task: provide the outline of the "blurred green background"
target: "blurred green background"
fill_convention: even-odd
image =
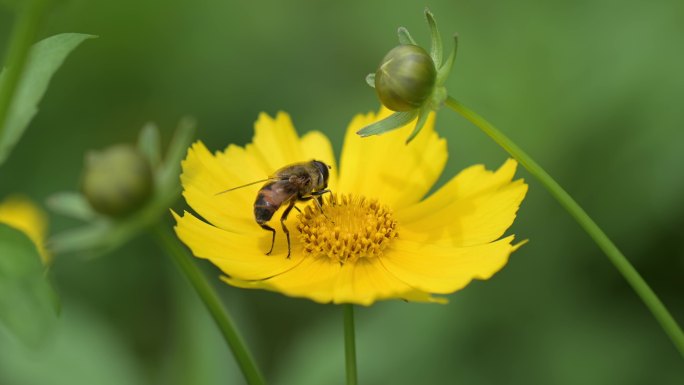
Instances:
[[[461,43],[454,73],[448,83],[451,94],[497,124],[555,176],[625,252],[680,322],[684,324],[684,70],[684,1],[607,0],[486,2],[472,0],[344,2],[321,1],[251,2],[156,0],[64,0],[55,5],[44,23],[40,38],[62,32],[79,32],[100,35],[77,49],[55,76],[36,118],[0,174],[0,197],[20,191],[41,202],[53,192],[78,189],[84,152],[118,142],[132,142],[145,121],[159,122],[167,143],[179,117],[190,113],[200,121],[198,136],[212,149],[249,142],[258,112],[289,111],[299,131],[323,130],[339,150],[345,126],[354,114],[377,109],[377,100],[363,78],[396,43],[396,27],[405,25],[424,46],[430,41],[422,13],[426,5],[434,12],[443,34],[460,33]],[[475,283],[451,296],[447,306],[386,302],[357,310],[357,351],[361,384],[683,384],[683,360],[645,307],[594,244],[534,179],[522,169],[518,174],[530,182],[530,191],[510,232],[531,240],[493,280]],[[0,384],[210,384],[243,383],[234,361],[194,292],[150,237],[142,236],[116,252],[92,261],[60,254],[51,271],[63,302],[62,319],[53,339],[39,352],[27,350],[0,328]],[[341,308],[255,291],[245,291],[222,285],[217,278],[214,282],[272,384],[343,384],[344,370]],[[445,109],[438,117],[438,132],[449,140],[450,159],[442,181],[470,163],[498,167],[507,155],[479,131]],[[4,52],[14,15],[9,7],[0,6],[0,52]],[[52,232],[72,227],[78,223],[51,215]],[[219,277],[216,268],[197,260],[209,276]]]

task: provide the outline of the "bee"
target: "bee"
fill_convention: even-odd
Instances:
[[[258,192],[254,205],[254,215],[256,223],[263,229],[272,233],[272,239],[271,246],[266,255],[270,255],[273,250],[275,240],[276,230],[267,224],[281,206],[288,205],[280,218],[281,225],[287,239],[288,251],[287,258],[290,258],[290,235],[285,223],[292,208],[302,211],[295,206],[296,202],[313,200],[324,215],[322,206],[323,202],[322,195],[331,191],[327,189],[330,166],[321,161],[312,160],[310,161],[291,164],[278,169],[271,177],[239,186],[217,193],[221,194],[259,183],[266,182]]]

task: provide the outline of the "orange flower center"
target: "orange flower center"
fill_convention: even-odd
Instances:
[[[298,229],[304,252],[306,256],[320,257],[325,256],[342,264],[355,261],[361,258],[371,258],[380,256],[394,238],[398,236],[396,229],[397,225],[388,206],[382,204],[374,199],[344,194],[330,194],[322,206],[323,212],[315,205],[308,205],[299,216]]]

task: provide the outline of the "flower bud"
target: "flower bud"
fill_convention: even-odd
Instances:
[[[428,53],[418,45],[404,44],[396,47],[389,51],[382,61],[375,75],[375,89],[383,105],[394,111],[409,111],[419,108],[430,96],[434,87],[437,73],[434,62]]]
[[[99,152],[92,152],[87,154],[82,184],[82,191],[94,210],[111,217],[124,217],[142,206],[151,194],[153,186],[153,177],[151,168],[146,158],[133,147],[128,145],[116,145]]]

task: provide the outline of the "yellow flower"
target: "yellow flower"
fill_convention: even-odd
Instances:
[[[186,201],[204,221],[187,211],[182,217],[175,214],[177,235],[198,257],[208,259],[225,273],[224,281],[238,287],[272,290],[294,297],[304,297],[322,303],[349,303],[369,305],[378,300],[395,298],[413,301],[446,302],[432,294],[448,294],[463,288],[473,279],[488,279],[505,265],[511,252],[517,248],[511,236],[499,239],[512,223],[528,186],[521,180],[512,181],[517,163],[510,159],[494,173],[479,165],[465,169],[434,193],[424,198],[442,172],[447,159],[446,142],[434,132],[434,115],[430,117],[422,134],[409,145],[405,145],[406,127],[379,137],[358,138],[356,131],[390,114],[384,109],[378,114],[357,115],[347,129],[338,172],[330,142],[324,134],[314,131],[299,138],[288,115],[280,112],[274,119],[262,113],[256,122],[253,142],[243,147],[230,144],[225,151],[211,154],[201,142],[193,144],[182,164],[182,184]],[[220,194],[223,190],[265,178],[283,166],[312,159],[331,164],[329,187],[333,194],[323,206],[325,216],[310,202],[298,202],[302,213],[293,212],[285,222],[291,233],[292,253],[288,260],[285,234],[278,230],[273,254],[267,255],[272,236],[256,224],[253,215],[253,204],[260,186],[256,185]],[[273,227],[279,229],[280,210],[272,219]]]
[[[10,196],[0,203],[0,222],[16,229],[22,232],[35,244],[44,265],[47,265],[51,261],[51,256],[47,251],[44,244],[47,228],[47,221],[45,213],[28,199],[21,196]]]

